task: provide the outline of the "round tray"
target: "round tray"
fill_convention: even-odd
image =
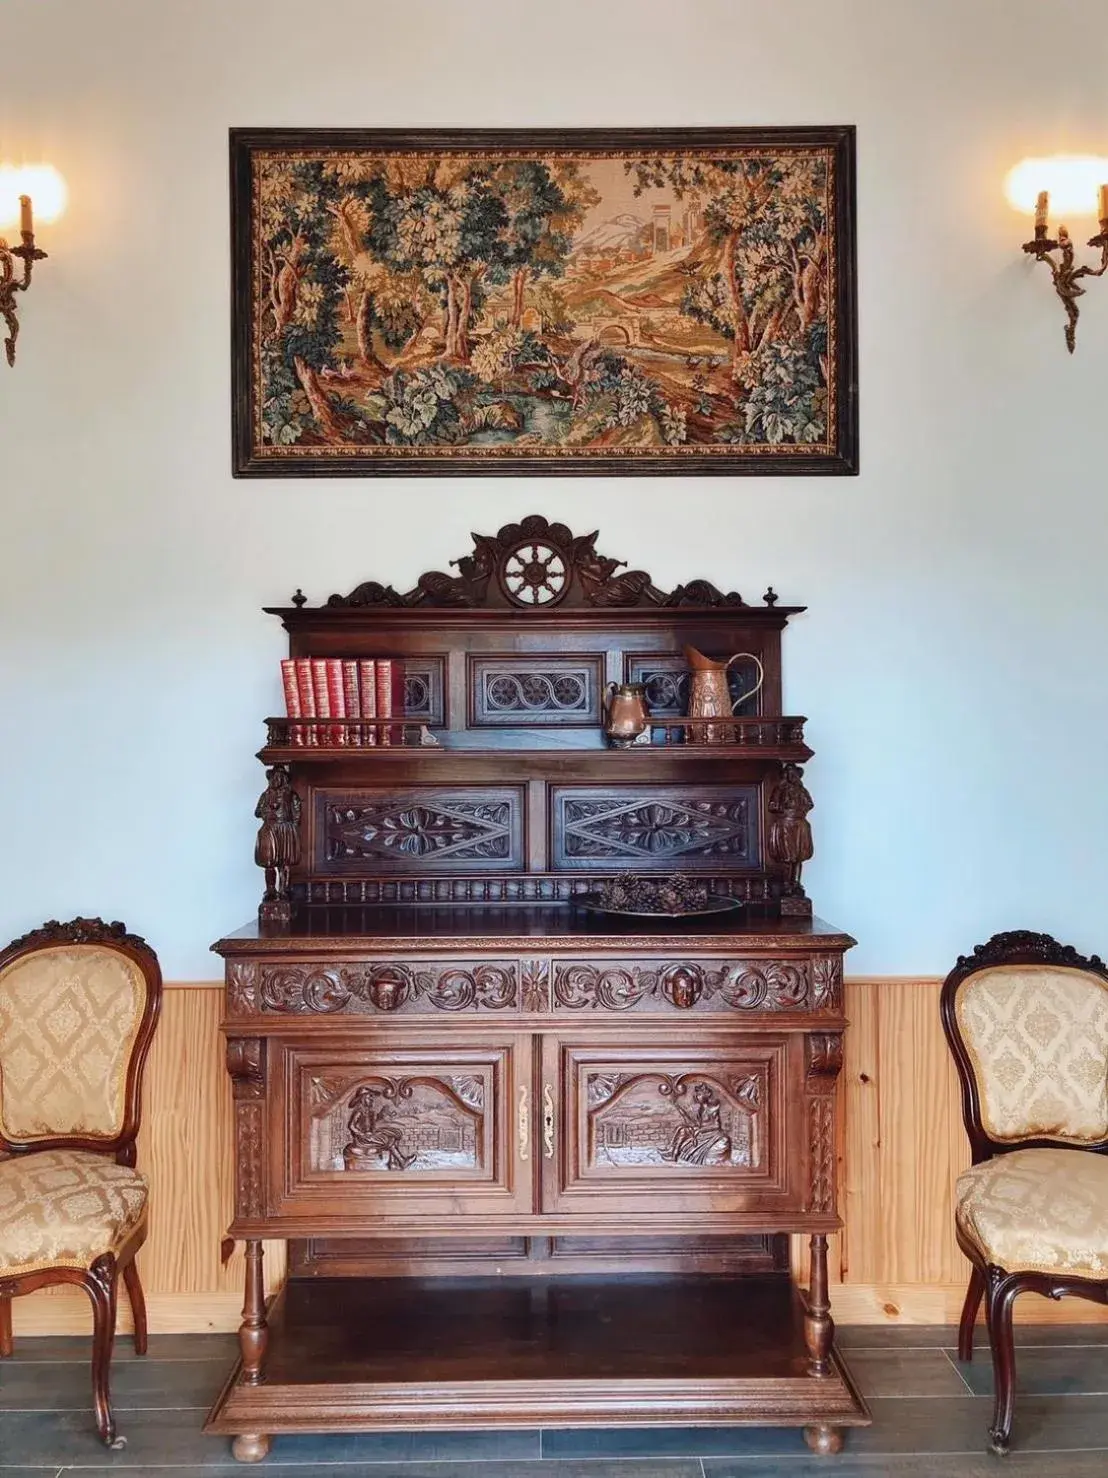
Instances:
[[[742,900],[719,896],[708,897],[704,906],[692,909],[675,911],[619,908],[606,904],[596,894],[580,893],[572,896],[571,901],[573,905],[595,912],[627,917],[676,919],[690,919],[731,912],[744,906]]]

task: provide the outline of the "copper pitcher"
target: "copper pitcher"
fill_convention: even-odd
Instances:
[[[646,729],[648,718],[644,685],[637,683],[627,683],[619,685],[613,682],[608,685],[605,707],[605,730],[610,744],[616,747],[626,747],[634,743]]]
[[[688,718],[709,719],[730,717],[740,705],[759,691],[764,681],[764,668],[759,658],[753,653],[737,653],[723,662],[709,658],[692,646],[684,646],[683,652],[690,669]],[[746,657],[755,664],[758,675],[753,687],[732,701],[727,679],[727,672],[732,663]],[[732,725],[707,723],[689,727],[689,741],[693,743],[718,744],[732,742],[737,735]]]

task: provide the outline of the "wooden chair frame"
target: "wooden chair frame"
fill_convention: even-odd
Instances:
[[[29,1155],[45,1150],[70,1149],[100,1153],[131,1169],[136,1164],[136,1140],[140,1124],[142,1077],[161,1007],[163,977],[155,954],[142,938],[128,933],[122,923],[79,918],[65,923],[50,921],[7,946],[0,954],[0,971],[24,956],[65,945],[95,945],[127,956],[138,966],[145,980],[146,1001],[129,1057],[124,1092],[123,1124],[115,1136],[60,1135],[10,1142],[0,1133],[0,1157]],[[148,1337],[145,1301],[135,1258],[146,1237],[146,1224],[140,1226],[117,1252],[98,1257],[87,1269],[64,1267],[48,1268],[0,1279],[0,1357],[13,1354],[11,1299],[49,1285],[74,1284],[86,1290],[93,1309],[92,1383],[96,1425],[101,1440],[109,1447],[121,1448],[126,1440],[118,1436],[110,1396],[110,1364],[115,1335],[118,1281],[122,1275],[133,1312],[135,1353],[146,1354]]]
[[[941,994],[941,1021],[960,1079],[963,1115],[974,1166],[1015,1150],[1034,1148],[1080,1149],[1099,1154],[1108,1154],[1108,1140],[1079,1145],[1050,1137],[1029,1137],[1015,1141],[994,1139],[983,1126],[977,1074],[957,1020],[956,1005],[959,991],[970,978],[991,967],[1017,965],[1067,968],[1101,976],[1108,985],[1108,966],[1096,956],[1087,958],[1049,936],[1027,931],[999,933],[968,956],[960,957],[944,983]],[[992,1452],[1003,1456],[1009,1451],[1015,1398],[1014,1300],[1023,1292],[1035,1292],[1056,1300],[1069,1295],[1108,1304],[1108,1281],[1035,1271],[1010,1271],[985,1261],[978,1249],[956,1228],[957,1242],[972,1266],[959,1326],[958,1355],[961,1361],[972,1360],[974,1328],[981,1301],[985,1298],[986,1322],[994,1372],[995,1402],[989,1437]]]

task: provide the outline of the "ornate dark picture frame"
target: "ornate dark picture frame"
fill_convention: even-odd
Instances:
[[[233,275],[233,470],[237,476],[854,474],[858,469],[857,349],[853,126],[832,127],[611,130],[231,130],[230,151]]]

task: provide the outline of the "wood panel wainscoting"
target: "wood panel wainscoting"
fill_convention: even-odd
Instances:
[[[964,1296],[967,1265],[954,1240],[951,1201],[955,1176],[969,1163],[955,1076],[939,1026],[939,979],[870,978],[846,981],[846,1061],[839,1080],[841,1139],[838,1154],[839,1198],[846,1230],[831,1240],[832,1312],[839,1323],[956,1323]],[[231,1095],[219,1029],[224,989],[216,982],[167,984],[162,1018],[148,1068],[138,1166],[151,1178],[151,1233],[139,1257],[153,1332],[234,1330],[239,1326],[244,1276],[241,1250],[222,1269],[219,1244],[232,1215]],[[15,1334],[87,1333],[91,1325],[86,1297],[58,1289],[26,1297],[13,1303]],[[1028,1323],[1108,1322],[1108,1310],[1080,1301],[1023,1300],[1016,1315]],[[284,1244],[267,1244],[265,1265],[268,1288],[278,1286],[284,1270]],[[807,1238],[795,1238],[796,1272],[807,1272]],[[130,1330],[129,1307],[121,1301],[121,1328]]]

